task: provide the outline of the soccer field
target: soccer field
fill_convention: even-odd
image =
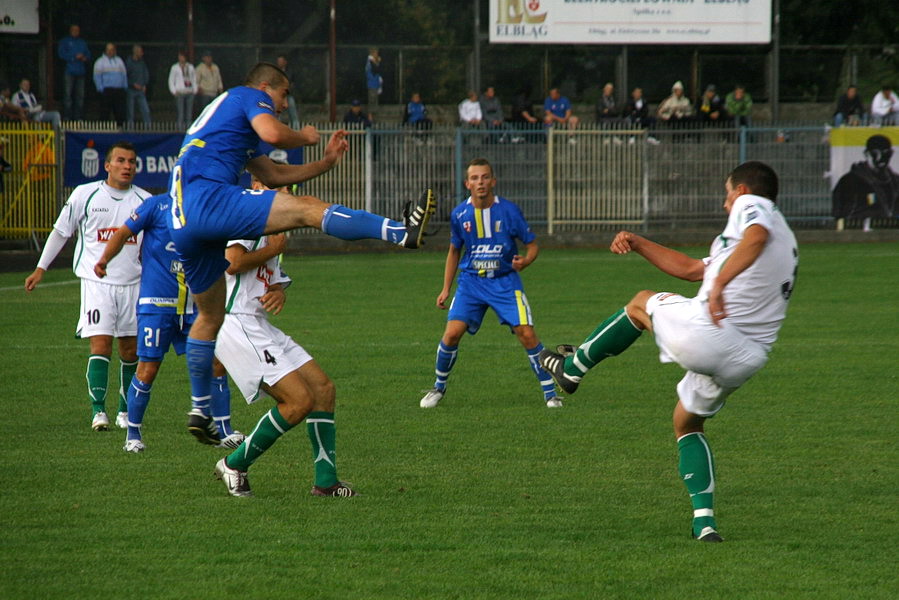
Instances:
[[[478,336],[464,338],[445,400],[434,410],[421,410],[417,401],[433,382],[434,355],[446,318],[433,304],[442,284],[444,254],[411,252],[286,258],[285,269],[294,279],[284,312],[272,320],[310,351],[337,384],[337,471],[363,495],[352,499],[311,497],[311,448],[303,425],[282,438],[250,471],[255,498],[232,498],[211,471],[225,451],[198,444],[184,427],[190,402],[184,358],[170,353],[154,387],[143,430],[147,449],[141,456],[123,453],[124,432],[93,433],[84,379],[88,343],[73,337],[79,302],[77,281],[68,269],[51,270],[30,297],[21,288],[26,273],[0,273],[2,491],[0,495],[0,598],[890,598],[899,597],[897,542],[899,538],[898,247],[894,244],[802,245],[798,280],[788,316],[768,365],[731,399],[706,430],[717,461],[716,517],[726,544],[700,544],[689,539],[692,509],[678,474],[670,420],[680,368],[659,363],[652,339],[646,334],[627,352],[596,367],[562,409],[548,409],[516,338],[489,313]],[[699,285],[672,280],[635,256],[615,256],[604,250],[548,250],[523,274],[538,333],[545,345],[577,342],[641,288],[692,293]],[[271,404],[246,405],[232,386],[234,424],[247,434]],[[106,407],[114,411],[115,366]],[[689,254],[702,257],[706,248],[687,248]]]

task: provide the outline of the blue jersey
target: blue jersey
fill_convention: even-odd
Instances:
[[[159,313],[188,314],[193,313],[193,300],[188,290],[183,269],[175,249],[168,225],[170,205],[173,200],[167,195],[156,195],[145,200],[124,224],[134,233],[144,232],[141,249],[142,269],[137,314]]]
[[[483,209],[476,208],[470,197],[451,212],[451,244],[458,249],[465,246],[466,251],[460,263],[460,271],[484,277],[493,278],[515,272],[512,266],[512,259],[518,252],[515,238],[528,245],[535,237],[518,206],[502,197],[497,196],[490,207]]]
[[[259,155],[260,138],[251,126],[251,120],[260,114],[276,115],[271,97],[263,91],[245,86],[231,88],[211,102],[189,128],[182,144],[177,164],[181,166],[181,184],[185,185],[197,178],[233,185],[237,184],[247,162]]]
[[[554,100],[550,97],[545,98],[544,109],[546,112],[550,112],[560,118],[564,118],[567,111],[571,110],[571,104],[568,98],[564,96],[560,96],[559,100]]]

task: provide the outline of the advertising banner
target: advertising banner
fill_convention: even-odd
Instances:
[[[490,0],[490,43],[618,44],[766,44],[771,42],[771,0]]]
[[[174,133],[126,133],[66,132],[66,147],[64,171],[64,186],[72,187],[105,178],[104,158],[108,149],[117,141],[126,140],[132,144],[137,151],[137,173],[133,183],[140,187],[157,190],[168,188],[170,173],[176,162],[184,135]],[[276,149],[266,143],[261,143],[259,149],[274,159],[293,164],[303,164],[303,149],[283,150]],[[239,184],[248,188],[250,184],[249,176],[245,173]]]
[[[31,34],[35,34],[39,33],[39,23],[38,0],[0,0],[0,34],[8,33]]]
[[[833,203],[833,216],[837,218],[899,218],[899,137],[899,127],[841,127],[830,130],[830,174]]]

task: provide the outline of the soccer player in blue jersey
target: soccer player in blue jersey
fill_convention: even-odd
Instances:
[[[456,273],[460,270],[456,293],[449,308],[447,325],[438,346],[435,369],[436,381],[433,388],[419,401],[422,408],[434,408],[444,396],[449,375],[457,357],[458,345],[465,332],[476,334],[488,307],[496,312],[501,323],[509,326],[525,349],[532,369],[537,376],[547,408],[562,407],[561,399],[557,396],[551,376],[539,366],[538,356],[543,347],[535,333],[530,309],[519,273],[536,259],[539,249],[533,233],[517,205],[493,193],[496,181],[490,162],[483,158],[476,158],[467,165],[465,185],[472,195],[451,212],[451,239],[445,266],[443,287],[436,300],[437,307],[444,310]],[[518,255],[516,238],[525,244],[526,255]]]
[[[178,355],[184,354],[186,340],[195,316],[193,299],[187,286],[183,269],[174,247],[168,226],[171,199],[167,194],[153,196],[144,201],[124,224],[112,235],[94,268],[95,274],[101,279],[105,277],[108,263],[119,254],[129,239],[143,232],[141,250],[142,270],[137,308],[137,367],[127,392],[128,416],[126,440],[124,448],[126,452],[137,453],[145,450],[141,430],[144,415],[150,399],[152,386],[168,348],[173,347]],[[226,376],[213,380],[211,410],[214,420],[222,435],[220,446],[234,449],[243,441],[244,435],[232,428],[230,420],[230,396]]]
[[[380,239],[410,248],[420,247],[426,225],[436,206],[431,190],[427,190],[414,208],[407,204],[405,221],[400,222],[335,204],[329,204],[311,196],[297,196],[273,190],[247,190],[237,185],[244,168],[271,189],[308,180],[334,166],[348,148],[344,131],[337,132],[328,143],[322,160],[306,165],[279,165],[257,151],[260,140],[279,148],[292,148],[319,143],[319,133],[309,125],[298,132],[281,123],[276,115],[286,108],[290,82],[284,72],[273,64],[259,63],[250,70],[244,85],[230,89],[210,103],[188,130],[171,177],[170,193],[173,200],[169,227],[199,311],[187,342],[187,350],[193,408],[189,413],[188,430],[202,442],[217,443],[220,436],[208,411],[215,339],[225,316],[225,287],[224,273],[229,264],[223,255],[227,240],[248,239],[301,227],[313,227],[344,240]]]

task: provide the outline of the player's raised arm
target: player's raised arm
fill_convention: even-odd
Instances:
[[[282,123],[273,115],[269,113],[262,113],[255,116],[251,121],[251,126],[261,140],[277,148],[289,149],[304,146],[315,145],[320,142],[321,137],[314,126],[308,125],[299,130],[295,130]]]
[[[269,188],[275,188],[305,182],[330,170],[339,162],[348,149],[347,132],[343,130],[338,130],[331,137],[321,159],[308,164],[298,165],[278,164],[265,155],[259,156],[248,162],[246,166],[247,170]]]
[[[105,277],[107,273],[106,269],[109,262],[119,254],[129,238],[134,235],[133,231],[125,225],[121,225],[108,241],[102,255],[94,267],[95,274],[101,279]]]
[[[626,254],[632,251],[636,252],[660,270],[675,277],[689,281],[702,281],[705,266],[702,260],[694,258],[675,250],[662,246],[631,232],[621,231],[616,235],[610,246],[611,252],[618,254]]]

